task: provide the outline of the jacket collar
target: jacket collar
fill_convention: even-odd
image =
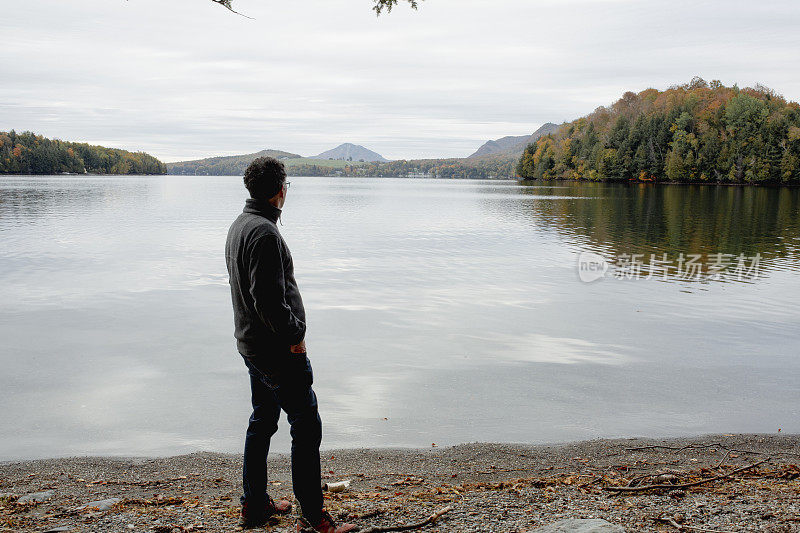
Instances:
[[[263,200],[249,198],[246,201],[244,213],[247,213],[259,215],[270,220],[274,223],[276,223],[280,217],[282,210],[274,206],[267,201]]]

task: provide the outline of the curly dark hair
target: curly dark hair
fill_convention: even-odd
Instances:
[[[276,195],[281,189],[286,179],[286,173],[284,164],[273,157],[259,157],[252,162],[245,171],[243,181],[250,194],[251,198],[267,200]]]

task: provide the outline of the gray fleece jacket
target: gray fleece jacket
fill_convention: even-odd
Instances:
[[[306,331],[306,319],[303,304],[295,278],[291,254],[277,227],[281,210],[262,200],[248,199],[243,212],[230,227],[226,244],[226,259],[234,313],[235,335],[239,352],[246,357],[267,357],[273,354],[287,353],[290,345],[298,344],[304,339]]]

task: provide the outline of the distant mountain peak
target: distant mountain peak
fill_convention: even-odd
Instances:
[[[468,158],[503,154],[506,155],[520,156],[528,144],[532,143],[542,136],[555,132],[560,126],[549,122],[544,124],[531,135],[525,136],[509,136],[494,140],[490,140],[480,147],[475,153],[471,154]]]
[[[352,161],[379,162],[389,161],[379,154],[360,145],[349,143],[344,143],[333,149],[326,151],[314,157],[316,159],[328,159]]]

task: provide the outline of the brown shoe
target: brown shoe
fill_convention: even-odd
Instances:
[[[280,500],[276,503],[269,495],[266,507],[257,509],[250,505],[246,502],[242,504],[240,526],[246,529],[257,528],[265,526],[270,524],[270,519],[277,514],[287,514],[291,511],[292,505],[288,500]]]
[[[321,520],[315,525],[313,525],[303,517],[299,518],[297,522],[297,533],[348,533],[357,530],[357,526],[353,524],[343,524],[337,527],[334,520],[328,512],[323,509]]]
[[[282,515],[289,514],[292,509],[292,504],[288,500],[282,499],[275,502],[270,496],[268,507],[268,514],[278,514]]]

